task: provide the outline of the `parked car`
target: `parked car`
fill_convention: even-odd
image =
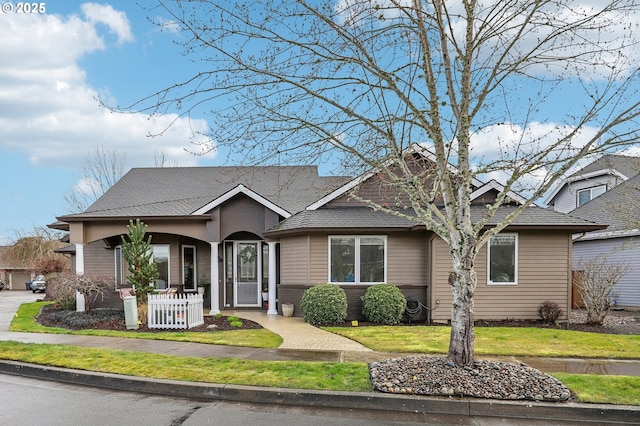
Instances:
[[[43,275],[37,275],[35,279],[30,282],[30,286],[29,286],[33,293],[40,292],[44,293],[46,290],[46,285],[45,276]]]

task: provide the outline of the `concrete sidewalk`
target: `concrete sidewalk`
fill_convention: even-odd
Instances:
[[[479,419],[500,419],[500,423],[519,424],[640,424],[640,407],[615,406],[569,403],[552,403],[525,401],[480,400],[471,398],[443,398],[407,395],[396,395],[377,392],[352,393],[348,392],[331,392],[179,382],[64,369],[0,360],[0,373],[11,374],[83,385],[207,400],[220,400],[243,401],[255,403],[302,405],[321,407],[371,410],[390,415],[412,416],[421,421],[454,421],[459,424],[468,424],[465,418],[474,424],[494,424],[491,420],[487,423]],[[180,356],[223,358],[228,357],[261,360],[296,360],[341,362],[348,361],[369,362],[401,355],[374,352],[353,341],[312,327],[299,318],[285,318],[281,316],[269,316],[261,312],[225,312],[255,321],[283,337],[283,344],[278,349],[262,349],[152,340],[54,334],[8,332],[8,328],[19,306],[43,297],[24,291],[1,291],[0,296],[0,341],[16,341],[28,343],[57,344],[159,353]]]

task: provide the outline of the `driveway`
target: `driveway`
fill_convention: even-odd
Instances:
[[[11,322],[18,309],[21,304],[33,302],[43,298],[43,294],[35,294],[29,291],[11,290],[0,291],[0,331],[8,331]]]

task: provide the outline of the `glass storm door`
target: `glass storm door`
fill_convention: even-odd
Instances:
[[[240,307],[259,307],[261,302],[260,294],[261,288],[260,284],[261,270],[261,256],[258,256],[260,246],[260,242],[235,242],[234,247],[235,280],[234,281],[234,305]]]

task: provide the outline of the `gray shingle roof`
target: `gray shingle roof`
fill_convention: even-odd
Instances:
[[[420,224],[415,221],[382,212],[377,212],[365,207],[355,208],[348,208],[327,208],[310,211],[303,211],[283,221],[275,227],[269,230],[266,234],[276,234],[299,231],[350,229],[412,229]],[[600,229],[607,226],[562,213],[538,207],[528,207],[513,221],[512,226],[527,227],[534,227],[542,229],[565,229],[578,232]],[[494,225],[516,209],[516,206],[506,206],[499,209],[494,220],[490,221],[489,225]],[[472,206],[472,220],[479,218],[485,211],[484,206]]]
[[[605,222],[610,225],[605,232],[616,231],[621,231],[640,228],[640,173],[632,178],[624,182],[572,211],[571,215],[588,220]]]
[[[136,168],[131,170],[83,213],[67,216],[62,219],[90,217],[113,217],[176,216],[189,215],[228,192],[241,184],[281,208],[291,213],[299,211],[349,179],[344,177],[319,177],[316,166],[264,166],[262,167],[220,167],[158,168]]]
[[[577,176],[601,170],[611,169],[616,170],[629,178],[640,173],[640,158],[636,157],[620,155],[607,154],[601,157],[570,176],[571,177]]]

